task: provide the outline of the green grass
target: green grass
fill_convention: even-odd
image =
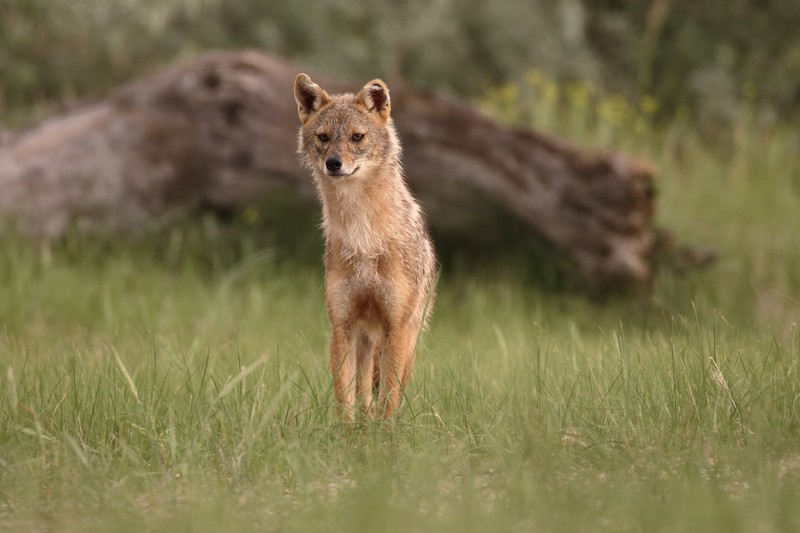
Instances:
[[[228,235],[212,222],[169,229],[128,242],[102,243],[76,238],[49,248],[7,238],[0,243],[0,530],[130,531],[368,531],[618,531],[784,531],[800,529],[800,240],[800,182],[795,130],[737,137],[727,150],[706,147],[696,133],[677,124],[663,131],[624,136],[607,123],[568,116],[558,121],[575,138],[597,143],[603,136],[655,160],[661,169],[659,219],[684,241],[715,245],[722,258],[708,269],[686,273],[664,268],[649,298],[594,303],[581,295],[536,284],[523,260],[503,266],[445,270],[431,327],[421,340],[415,372],[396,427],[369,424],[347,427],[336,421],[327,366],[328,327],[324,309],[321,265],[305,252],[286,255],[288,237],[279,230],[268,239]]]

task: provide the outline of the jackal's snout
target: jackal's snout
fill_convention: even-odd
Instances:
[[[324,173],[328,176],[334,178],[342,178],[350,176],[356,172],[360,167],[351,164],[347,166],[339,154],[330,154],[325,160],[324,167]]]
[[[342,160],[337,156],[331,156],[326,159],[325,164],[326,168],[329,173],[335,173],[340,171],[342,167]]]

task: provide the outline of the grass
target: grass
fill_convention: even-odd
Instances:
[[[576,139],[600,144],[605,137],[653,159],[661,168],[659,220],[683,240],[715,245],[722,257],[713,267],[695,272],[661,271],[650,299],[594,303],[581,296],[531,283],[526,263],[445,271],[431,329],[420,342],[417,366],[395,429],[372,423],[346,427],[335,420],[326,351],[328,333],[319,261],[285,255],[287,236],[278,232],[264,242],[226,234],[211,220],[193,227],[177,226],[131,242],[105,243],[77,238],[46,248],[6,237],[0,248],[0,530],[131,531],[497,530],[536,531],[784,531],[800,529],[800,258],[795,231],[800,225],[797,131],[738,134],[728,149],[710,147],[680,123],[631,135],[637,126],[599,117],[579,119],[575,105],[547,110],[555,123]]]

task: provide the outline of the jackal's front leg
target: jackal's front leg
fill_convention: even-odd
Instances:
[[[356,398],[356,351],[352,337],[346,329],[341,327],[334,327],[330,348],[330,366],[333,379],[333,386],[334,394],[340,416],[346,421],[353,421]]]
[[[381,356],[380,369],[379,403],[383,417],[387,419],[393,417],[400,403],[403,391],[410,377],[413,366],[416,340],[416,331],[409,327],[395,328],[389,333],[386,345]]]

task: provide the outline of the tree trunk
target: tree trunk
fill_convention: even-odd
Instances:
[[[48,119],[39,125],[0,140],[0,218],[17,231],[55,239],[70,228],[131,230],[175,208],[237,208],[269,197],[276,189],[288,189],[305,201],[316,202],[311,179],[300,166],[295,152],[298,121],[292,93],[292,81],[301,68],[276,58],[249,51],[211,53],[124,86],[107,98]],[[472,231],[477,225],[492,225],[489,213],[499,205],[569,256],[589,283],[598,287],[647,285],[652,275],[651,259],[654,243],[652,170],[647,165],[624,154],[587,151],[533,130],[504,127],[464,103],[403,85],[392,85],[393,114],[404,148],[403,159],[410,187],[423,203],[431,223],[440,233]],[[334,90],[355,89],[360,83],[344,84],[317,74],[313,78]]]

